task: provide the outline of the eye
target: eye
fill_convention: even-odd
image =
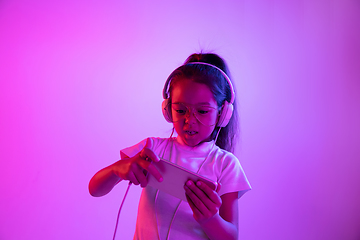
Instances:
[[[173,109],[176,113],[177,114],[182,115],[186,114],[187,108],[184,106],[180,104],[173,104],[172,109],[173,107]]]
[[[187,112],[185,110],[181,109],[175,109],[176,112],[180,114],[184,114]]]
[[[201,109],[200,108],[197,112],[202,115],[206,114],[210,111],[202,109]]]
[[[203,106],[198,108],[197,107],[197,112],[198,114],[203,115],[211,114],[215,109],[211,107]]]

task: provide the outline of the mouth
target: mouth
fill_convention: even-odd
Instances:
[[[186,130],[188,131],[184,131],[186,135],[187,134],[189,136],[193,136],[197,134],[199,132],[194,131],[190,131]]]

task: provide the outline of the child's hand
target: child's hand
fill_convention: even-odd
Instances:
[[[133,184],[137,185],[141,184],[141,187],[146,187],[147,183],[147,173],[152,174],[160,183],[162,180],[162,176],[158,171],[151,163],[152,161],[157,162],[161,159],[150,149],[151,145],[151,141],[148,140],[145,147],[138,154],[133,157],[118,161],[112,165],[112,169],[113,173],[122,179],[128,180],[132,182]]]
[[[199,181],[195,183],[189,179],[184,187],[186,192],[186,196],[189,204],[193,212],[194,219],[200,223],[204,222],[211,218],[215,215],[218,214],[222,201],[220,197],[217,192],[213,190],[203,182]],[[218,187],[217,191],[221,188]]]

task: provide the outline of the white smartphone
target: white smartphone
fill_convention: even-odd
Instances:
[[[194,181],[195,183],[200,180],[208,185],[211,189],[216,190],[217,188],[217,183],[211,180],[193,172],[173,163],[161,158],[159,162],[151,162],[157,169],[163,177],[163,182],[158,182],[156,178],[150,174],[147,174],[148,182],[148,186],[151,186],[176,197],[184,201],[187,201],[184,186],[187,181],[190,180]]]

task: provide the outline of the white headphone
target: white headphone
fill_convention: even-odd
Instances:
[[[173,123],[170,109],[169,108],[168,110],[170,93],[169,94],[170,83],[176,70],[183,66],[196,64],[205,65],[212,67],[218,70],[224,77],[227,81],[229,85],[231,94],[231,98],[229,103],[226,99],[222,107],[220,116],[218,121],[216,125],[218,127],[224,127],[228,124],[233,112],[233,105],[235,97],[235,93],[231,82],[230,79],[223,70],[211,64],[203,62],[191,62],[184,65],[183,65],[176,69],[170,74],[165,83],[163,91],[163,96],[164,100],[162,103],[162,111],[165,118],[168,122]]]

